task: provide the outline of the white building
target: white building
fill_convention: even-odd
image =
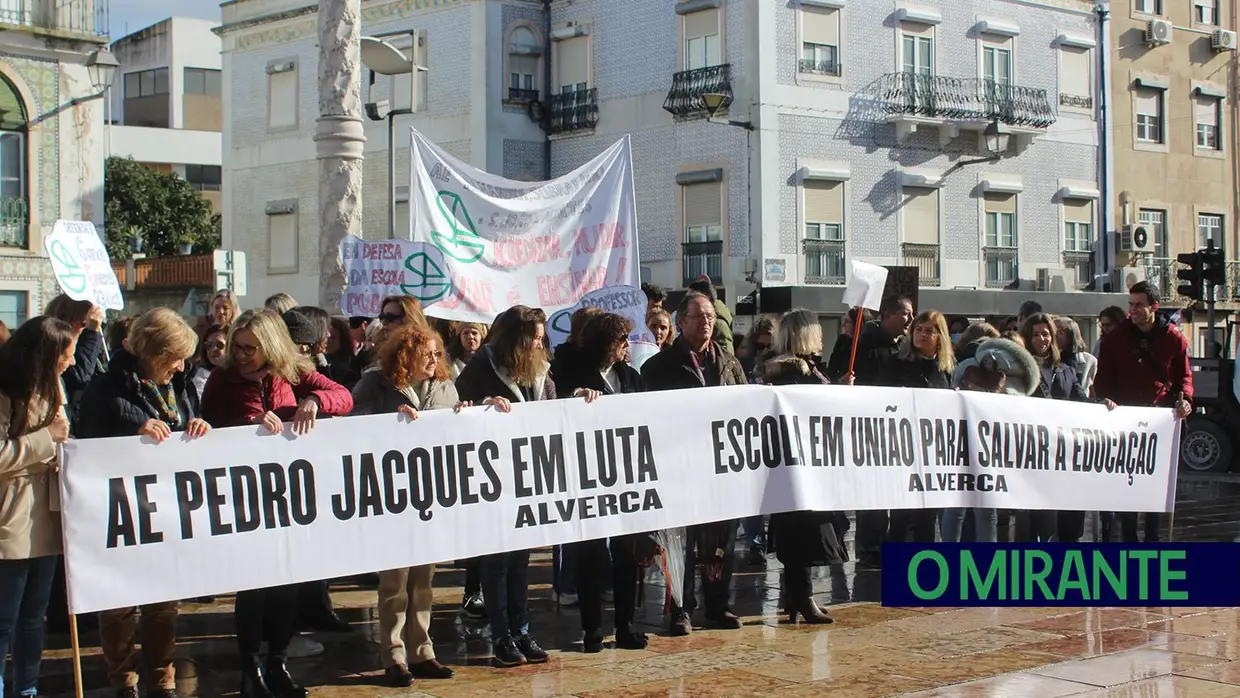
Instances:
[[[58,219],[93,221],[101,231],[104,213],[103,196],[104,131],[103,88],[86,64],[92,52],[107,47],[107,0],[37,0],[23,3],[0,3],[0,318],[10,329],[41,313],[44,306],[59,290],[43,248],[43,240]]]
[[[1046,301],[1057,312],[1090,315],[1113,299],[1074,290],[1092,279],[1088,253],[1098,230],[1099,164],[1094,107],[1098,64],[1092,6],[1083,0],[925,0],[919,7],[885,0],[554,0],[548,18],[539,0],[362,0],[363,34],[418,30],[420,64],[428,67],[418,116],[401,120],[398,132],[398,186],[408,178],[407,123],[468,162],[508,177],[538,179],[570,171],[627,133],[633,141],[643,275],[658,285],[675,289],[705,272],[733,299],[751,292],[759,280],[773,310],[793,303],[837,313],[849,258],[919,269],[920,305],[968,315],[1009,313],[1041,288],[1061,292]],[[279,290],[311,298],[317,294],[317,172],[313,141],[317,56],[314,9],[294,0],[237,0],[224,6],[225,126],[224,243],[248,252],[255,299]],[[367,238],[386,236],[386,134],[381,123],[367,127],[364,216]],[[987,154],[981,133],[996,117],[1008,145],[1001,158],[964,165]],[[711,122],[705,119],[703,94],[724,94],[731,107]]]
[[[110,155],[131,158],[166,173],[175,173],[202,191],[219,211],[220,202],[222,151],[222,119],[220,39],[212,31],[218,22],[196,18],[172,17],[115,41],[112,50],[121,64],[116,84],[111,91],[111,128],[109,141]]]

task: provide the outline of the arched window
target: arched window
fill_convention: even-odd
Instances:
[[[8,79],[0,74],[0,246],[26,248],[28,240],[27,160],[28,117],[21,95]]]
[[[542,49],[533,31],[524,26],[518,26],[510,32],[508,42],[508,92],[507,97],[508,101],[526,102],[538,99],[539,89],[539,66]]]

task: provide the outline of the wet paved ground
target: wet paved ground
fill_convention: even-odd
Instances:
[[[834,626],[781,625],[778,612],[779,566],[772,558],[767,567],[741,566],[735,578],[735,608],[746,624],[740,631],[697,631],[683,639],[652,635],[649,649],[641,651],[609,650],[589,655],[580,652],[579,616],[574,609],[556,609],[550,590],[550,555],[536,555],[531,588],[532,633],[553,653],[548,664],[502,670],[489,667],[489,637],[483,625],[464,621],[458,613],[463,572],[447,568],[438,573],[433,634],[440,660],[458,669],[455,680],[420,680],[410,689],[391,689],[381,686],[374,590],[339,588],[334,595],[341,616],[356,628],[352,635],[314,635],[327,649],[322,656],[292,661],[293,672],[310,687],[312,697],[539,696],[615,697],[658,696],[829,696],[843,698],[893,695],[1040,698],[1068,696],[1240,698],[1240,609],[1109,609],[898,609],[879,606],[879,571],[857,571],[852,563],[836,570],[821,569],[814,585],[821,604],[831,598]],[[229,599],[210,604],[183,604],[177,681],[183,697],[235,695],[238,678]],[[1174,534],[1176,540],[1240,541],[1240,485],[1231,479],[1197,479],[1181,482]],[[74,694],[68,637],[51,636],[43,691],[57,698]],[[95,633],[83,635],[87,696],[110,696]],[[650,633],[663,632],[661,577],[653,572],[639,616]]]

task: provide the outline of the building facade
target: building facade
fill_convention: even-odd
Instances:
[[[111,49],[121,64],[116,84],[111,91],[109,155],[131,158],[166,173],[175,173],[200,190],[219,212],[221,207],[223,102],[220,39],[212,32],[217,22],[194,18],[172,17],[115,41]]]
[[[104,86],[96,84],[86,64],[91,53],[107,46],[107,0],[37,0],[0,5],[0,320],[11,328],[40,313],[45,303],[60,292],[43,248],[43,240],[58,219],[90,221],[103,230],[103,168],[105,156]]]
[[[1023,299],[1043,293],[1059,312],[1090,316],[1108,300],[1077,290],[1094,284],[1101,225],[1098,101],[1098,23],[1091,3],[1080,0],[924,0],[921,4],[843,0],[760,1],[756,0],[554,0],[547,11],[539,0],[363,0],[363,35],[417,30],[417,62],[425,68],[415,117],[401,117],[396,132],[398,191],[408,178],[408,125],[474,165],[512,178],[541,179],[569,172],[626,134],[632,137],[643,278],[670,289],[706,273],[732,300],[761,287],[793,286],[797,302],[837,315],[850,259],[917,268],[922,305],[968,315],[1012,313]],[[249,254],[254,299],[279,290],[317,296],[317,169],[311,137],[317,112],[315,8],[300,0],[235,0],[223,6],[225,243]],[[386,237],[386,135],[383,123],[367,124],[363,213],[366,238]],[[407,229],[407,214],[398,203],[397,230]],[[380,78],[371,99],[387,98]]]

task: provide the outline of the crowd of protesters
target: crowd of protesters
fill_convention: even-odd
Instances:
[[[591,308],[573,313],[568,341],[551,352],[542,309],[509,307],[489,325],[428,320],[415,298],[385,298],[378,318],[338,317],[278,293],[260,309],[243,312],[227,290],[213,296],[204,328],[198,333],[167,307],[104,324],[104,311],[88,302],[57,296],[42,315],[0,335],[0,591],[0,659],[12,655],[11,695],[36,696],[45,626],[59,632],[67,623],[56,479],[65,440],[122,436],[208,438],[212,429],[248,425],[307,434],[321,418],[393,413],[416,431],[420,412],[486,404],[503,414],[515,403],[561,399],[599,400],[613,394],[740,385],[866,385],[1000,393],[1054,400],[1168,407],[1184,418],[1194,410],[1187,340],[1159,311],[1159,293],[1145,282],[1131,288],[1128,310],[1109,308],[1099,316],[1103,334],[1090,353],[1077,323],[1027,302],[1015,318],[989,323],[948,317],[901,297],[886,298],[875,318],[854,310],[843,319],[841,337],[828,351],[817,313],[800,309],[756,320],[744,336],[733,336],[733,318],[707,281],[698,281],[669,309],[663,291],[647,285],[647,324],[659,350],[638,369],[629,364],[630,320]],[[747,563],[764,564],[771,553],[783,564],[781,606],[791,622],[830,623],[833,617],[813,599],[810,568],[842,564],[851,558],[845,539],[852,523],[845,512],[791,512],[688,528],[681,603],[667,605],[668,633],[685,636],[694,630],[699,576],[706,627],[739,629],[729,590],[739,540],[747,546]],[[287,659],[324,650],[299,631],[349,632],[350,626],[334,612],[326,581],[237,592],[234,619],[243,698],[304,698],[308,693],[289,670]],[[635,625],[638,588],[660,551],[649,533],[561,545],[555,555],[555,594],[562,606],[579,606],[585,653],[604,649],[603,605],[613,603],[616,648],[643,649],[649,640]],[[881,543],[889,541],[1078,541],[1084,533],[1084,512],[976,509],[857,511],[853,555],[864,565],[881,566]],[[178,602],[101,612],[97,620],[109,681],[118,698],[173,697]],[[437,660],[430,632],[435,564],[377,572],[379,636],[386,685],[405,688],[419,679],[450,679],[455,672]],[[504,668],[549,660],[530,630],[529,551],[512,551],[455,563],[466,570],[462,613],[489,625],[494,665]],[[1102,513],[1102,536],[1138,541],[1139,515]],[[1159,540],[1160,515],[1145,514],[1144,541]]]

